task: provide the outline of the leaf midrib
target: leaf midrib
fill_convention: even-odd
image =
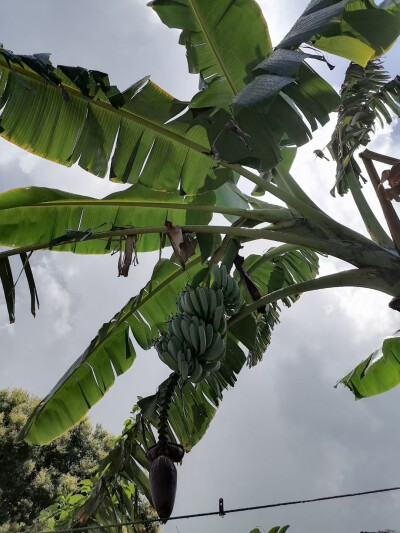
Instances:
[[[83,199],[85,200],[55,201],[42,202],[39,204],[34,204],[22,207],[32,208],[35,207],[49,207],[90,206],[100,206],[133,207],[137,207],[173,209],[188,211],[194,211],[216,213],[244,217],[254,220],[261,221],[265,221],[262,214],[257,214],[257,210],[249,210],[238,208],[229,208],[221,206],[172,203],[135,201],[112,201],[97,199]]]
[[[201,28],[207,40],[209,45],[212,50],[221,69],[235,97],[239,93],[235,86],[230,76],[228,71],[225,66],[216,47],[206,26],[195,4],[195,0],[187,0],[191,6]]]
[[[70,86],[62,85],[68,93],[86,101],[92,105],[105,109],[110,112],[114,113],[133,122],[138,123],[149,129],[154,131],[163,136],[202,154],[210,159],[214,160],[209,154],[211,148],[196,143],[148,120],[134,113],[125,110],[121,108],[116,108],[111,105],[100,100],[95,100],[85,96],[81,91]],[[24,77],[29,78],[36,82],[44,85],[48,84],[42,77],[31,71],[16,65],[11,69],[8,65],[3,62],[0,55],[0,67],[8,71],[12,74],[15,72]]]

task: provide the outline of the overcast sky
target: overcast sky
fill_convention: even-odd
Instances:
[[[204,440],[186,457],[180,470],[175,515],[218,510],[218,498],[223,496],[226,508],[256,505],[400,485],[399,449],[400,437],[399,414],[400,388],[372,399],[355,402],[350,392],[333,385],[378,346],[383,338],[400,328],[399,315],[387,308],[388,297],[365,290],[340,289],[305,295],[292,309],[285,311],[264,361],[254,369],[243,371],[236,387],[228,392]],[[52,52],[53,64],[77,65],[109,72],[111,82],[123,89],[145,75],[179,98],[190,98],[197,88],[197,77],[186,74],[185,49],[177,44],[179,32],[165,28],[145,2],[137,0],[93,0],[60,2],[53,0],[4,0],[0,22],[0,43],[17,53]],[[70,254],[37,252],[32,261],[42,307],[35,320],[30,315],[25,281],[18,284],[16,324],[8,325],[4,301],[0,305],[1,370],[0,387],[22,387],[43,397],[86,347],[102,323],[109,319],[144,285],[156,259],[154,254],[141,255],[140,264],[127,279],[117,278],[116,257],[87,257]],[[164,532],[199,533],[205,531],[220,533],[246,533],[256,526],[267,532],[274,525],[291,524],[293,533],[326,533],[371,531],[400,528],[400,494],[394,494],[284,508],[212,518],[170,523],[163,528]],[[78,167],[68,169],[35,157],[0,139],[0,190],[35,184],[101,197],[122,187],[91,176]],[[138,360],[91,412],[92,420],[101,424],[118,434],[138,395],[151,395],[168,372],[154,353],[138,351]],[[362,226],[349,198],[333,200],[329,194],[334,175],[334,164],[314,159],[313,150],[327,145],[333,124],[319,131],[312,142],[302,148],[292,171],[315,201],[336,218],[362,232]],[[307,0],[261,1],[273,41],[276,45],[306,6]],[[395,124],[379,131],[371,148],[400,158],[400,126]],[[346,63],[333,57],[328,58],[338,66],[332,73],[325,69],[323,73],[339,88]],[[400,47],[393,48],[386,64],[394,76],[400,57]],[[346,267],[337,260],[323,260],[322,273],[333,272]],[[252,247],[261,253],[271,244],[262,242]],[[372,190],[367,194],[379,212]]]

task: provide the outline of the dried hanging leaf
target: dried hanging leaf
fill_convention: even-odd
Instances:
[[[262,298],[262,294],[247,274],[243,269],[244,258],[238,254],[237,254],[234,260],[234,263],[242,281],[247,292],[253,301],[257,301]],[[266,313],[266,308],[267,307],[263,306],[257,309],[259,313]]]
[[[129,273],[129,270],[132,263],[135,267],[139,263],[137,255],[137,235],[128,235],[125,240],[125,248],[123,253],[122,250],[122,240],[121,238],[120,250],[120,254],[118,264],[118,276],[122,276],[127,277]]]
[[[194,234],[190,233],[183,233],[179,226],[173,226],[170,221],[166,221],[167,233],[171,244],[175,254],[179,261],[183,269],[185,269],[185,265],[189,258],[194,255],[197,244],[197,240]]]

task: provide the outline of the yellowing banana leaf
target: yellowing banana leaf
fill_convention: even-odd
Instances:
[[[400,34],[400,5],[397,0],[388,0],[378,6],[373,0],[335,0],[328,2],[324,0],[316,0],[311,2],[296,23],[278,46],[278,48],[289,48],[300,45],[305,42],[310,42],[315,46],[329,53],[344,57],[365,67],[369,60],[378,58],[389,50]]]
[[[273,50],[267,26],[259,6],[254,0],[218,0],[183,0],[178,3],[173,0],[153,0],[149,5],[154,9],[167,26],[182,29],[179,42],[186,47],[189,72],[200,74],[200,91],[192,100],[190,107],[217,107],[228,108],[233,97],[241,91],[250,80],[250,74],[253,67]]]
[[[107,74],[78,67],[52,67],[47,55],[19,56],[0,48],[0,134],[8,140],[40,156],[67,166],[77,163],[86,170],[98,176],[104,177],[109,169],[110,180],[133,183],[139,182],[155,190],[172,191],[180,189],[186,193],[191,193],[216,188],[231,177],[231,172],[218,166],[207,154],[211,149],[203,128],[170,121],[185,109],[186,103],[178,101],[146,78],[139,81],[123,92],[110,85]]]
[[[151,280],[138,295],[132,298],[123,309],[112,318],[110,322],[104,324],[85,351],[62,377],[53,389],[39,404],[20,433],[19,438],[33,444],[46,444],[77,423],[97,401],[101,399],[114,382],[116,377],[127,371],[135,360],[135,351],[130,338],[131,334],[142,348],[149,349],[160,330],[164,329],[167,318],[176,312],[176,296],[198,271],[201,267],[199,255],[186,263],[186,270],[182,271],[180,265],[168,260],[163,260],[155,268]]]
[[[389,337],[385,338],[381,346],[347,375],[339,382],[351,390],[357,400],[386,392],[400,384],[400,330]]]
[[[67,230],[84,231],[99,227],[98,231],[106,231],[116,227],[147,227],[164,226],[166,220],[170,220],[174,225],[193,224],[208,224],[212,216],[212,207],[215,202],[215,192],[210,192],[193,196],[182,196],[177,193],[171,193],[154,191],[140,184],[136,184],[121,192],[111,194],[100,200],[89,197],[77,195],[54,189],[35,187],[19,188],[0,194],[0,242],[2,246],[20,246],[46,243],[64,235]],[[90,254],[110,253],[110,243],[106,240],[83,241],[75,244],[66,244],[55,249]],[[139,237],[137,247],[138,251],[149,251],[158,249],[160,245],[159,234],[147,234]]]

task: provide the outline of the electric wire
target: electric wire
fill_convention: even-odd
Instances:
[[[215,511],[175,516],[168,518],[168,521],[206,517],[213,516],[223,516],[227,514],[252,511],[256,510],[272,508],[318,502],[356,497],[375,494],[392,492],[400,490],[400,486],[390,488],[351,493],[300,500],[291,501],[247,507],[228,509],[222,511]],[[41,531],[37,533],[80,533],[95,530],[106,530],[113,527],[120,527],[133,525],[143,525],[163,521],[159,518],[141,520],[103,525],[85,526],[74,528]]]

